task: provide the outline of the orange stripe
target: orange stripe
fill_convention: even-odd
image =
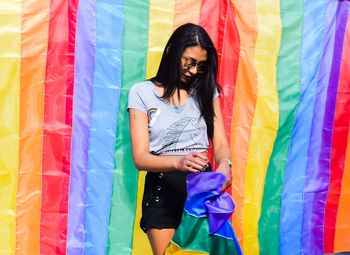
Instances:
[[[218,51],[218,36],[219,32],[218,29],[219,13],[220,15],[219,9],[219,5],[216,1],[208,0],[202,0],[202,3],[200,17],[200,22],[199,20],[200,25],[204,27],[208,33],[216,48]]]
[[[350,217],[347,215],[350,210],[350,131],[348,135],[347,149],[344,170],[342,179],[341,190],[338,207],[337,214],[335,230],[334,252],[338,252],[350,250]],[[338,93],[343,93],[344,111],[349,108],[349,102],[348,97],[350,90],[350,78],[348,75],[348,70],[350,70],[350,15],[349,17],[345,35],[344,40],[343,57],[341,70],[339,82],[342,89]],[[350,114],[345,112],[343,114]]]
[[[242,249],[244,240],[243,231],[243,226],[245,183],[245,172],[247,161],[251,130],[255,109],[257,94],[257,75],[254,63],[254,49],[256,41],[258,28],[256,12],[255,1],[251,0],[232,0],[236,11],[236,22],[239,32],[241,41],[240,52],[240,57],[237,76],[236,87],[233,109],[233,114],[231,136],[233,172],[232,196],[236,204],[236,209],[233,218],[233,226]]]
[[[175,29],[183,24],[187,23],[191,23],[198,24],[199,22],[200,10],[202,2],[201,0],[193,0],[189,1],[177,0],[175,1],[174,12],[174,20],[173,27],[174,31]]]
[[[21,60],[21,70],[20,133],[20,153],[17,200],[16,254],[39,254],[39,240],[41,189],[41,182],[42,138],[44,86],[48,31],[48,18],[49,0],[41,1],[30,0],[22,2],[22,34],[21,45],[22,49]]]
[[[347,147],[347,151],[345,163],[345,167],[343,175],[341,196],[340,196],[337,214],[336,228],[334,244],[334,252],[340,252],[350,250],[350,218],[348,214],[350,210],[350,131],[348,137]]]

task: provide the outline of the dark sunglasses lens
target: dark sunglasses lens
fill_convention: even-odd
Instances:
[[[197,66],[197,72],[202,74],[203,73],[208,72],[209,70],[209,65],[206,63],[201,63],[201,64]]]
[[[186,59],[185,64],[184,62],[184,66],[186,69],[190,69],[196,66],[197,66],[197,72],[200,73],[204,73],[208,71],[209,70],[209,66],[207,62],[202,62],[198,63],[194,61],[193,61],[190,59]]]

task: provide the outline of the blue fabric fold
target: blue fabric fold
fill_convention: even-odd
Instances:
[[[197,217],[207,217],[209,222],[209,234],[217,234],[222,231],[221,228],[224,228],[225,223],[228,222],[230,217],[234,211],[235,205],[231,197],[225,192],[221,191],[221,189],[226,180],[226,176],[220,173],[210,172],[205,172],[198,174],[192,174],[187,176],[187,198],[184,209],[190,215]]]

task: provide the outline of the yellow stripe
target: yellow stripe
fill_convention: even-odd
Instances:
[[[15,254],[15,249],[16,208],[16,197],[19,162],[19,113],[20,79],[20,47],[21,13],[21,1],[17,0],[1,0],[0,11],[0,40],[1,44],[0,49],[0,231],[1,235],[0,242],[0,254]]]
[[[183,250],[178,246],[176,244],[172,242],[168,248],[167,249],[165,255],[209,255],[209,253],[196,251],[189,251]]]
[[[244,209],[244,248],[245,254],[259,254],[258,231],[258,222],[261,211],[261,205],[265,178],[269,160],[273,147],[278,126],[278,99],[276,79],[276,67],[279,50],[281,33],[281,22],[279,9],[280,5],[278,0],[256,0],[258,26],[259,28],[255,51],[255,62],[258,78],[258,94],[248,155],[246,174],[246,179]]]
[[[142,197],[144,189],[145,176],[145,172],[140,172],[139,175],[138,184],[137,205],[136,215],[134,227],[133,238],[133,242],[132,255],[144,254],[147,255],[152,255],[152,251],[147,238],[146,234],[140,229],[141,209],[142,201]]]
[[[149,78],[154,77],[158,69],[159,64],[165,45],[171,35],[173,28],[174,4],[174,0],[165,1],[163,0],[150,0],[149,26],[149,43],[147,57],[147,66],[146,77]]]
[[[163,0],[150,0],[149,21],[149,42],[147,56],[147,68],[146,75],[147,79],[155,76],[158,69],[160,60],[166,43],[171,35],[173,28],[174,4],[174,0],[165,1]],[[151,255],[152,253],[147,237],[139,227],[141,215],[141,206],[145,177],[145,173],[143,172],[139,174],[138,187],[136,216],[134,227],[132,255],[137,255],[142,254],[147,255]]]

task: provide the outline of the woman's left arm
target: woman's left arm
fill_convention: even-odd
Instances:
[[[214,127],[213,140],[212,138],[213,143],[213,147],[215,160],[218,166],[217,171],[222,173],[226,175],[227,179],[222,189],[224,190],[231,185],[231,169],[230,150],[225,131],[223,118],[222,116],[219,97],[215,98],[213,103],[214,105],[214,110],[215,114],[214,119]]]

